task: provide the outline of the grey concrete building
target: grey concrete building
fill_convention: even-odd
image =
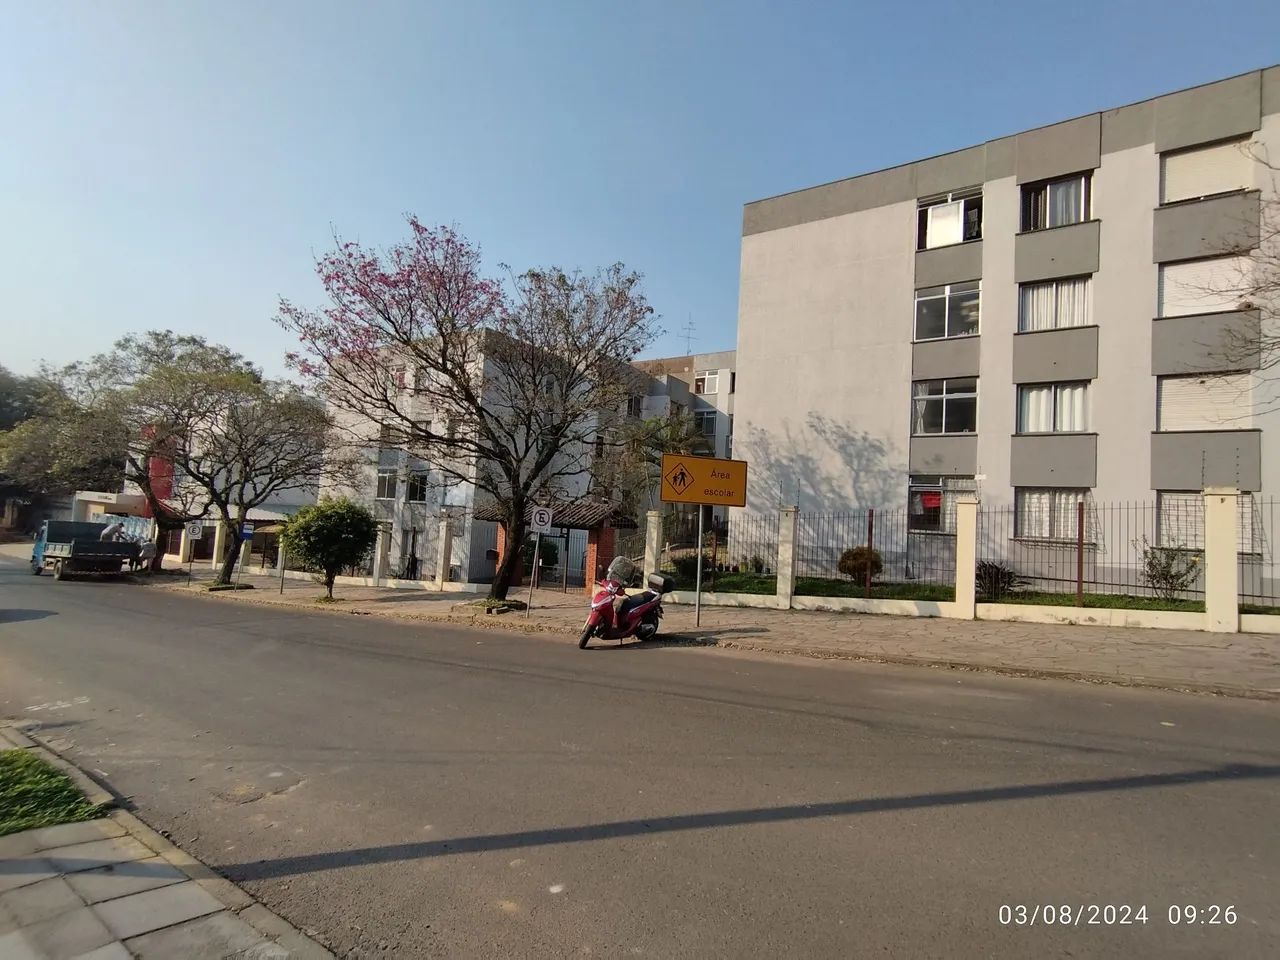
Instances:
[[[1015,505],[1020,536],[1055,540],[1075,502],[1151,501],[1161,513],[1159,534],[1193,542],[1197,530],[1171,530],[1191,492],[1219,484],[1271,495],[1280,493],[1280,386],[1260,370],[1259,335],[1274,335],[1275,304],[1252,303],[1246,295],[1260,253],[1276,261],[1273,218],[1280,207],[1275,170],[1256,160],[1259,154],[1280,161],[1280,67],[1273,67],[1009,136],[936,157],[748,204],[744,209],[737,361],[742,374],[734,452],[751,462],[750,510],[761,513],[792,502],[811,512],[930,504],[912,526],[945,531],[955,494],[975,489],[987,504]]]

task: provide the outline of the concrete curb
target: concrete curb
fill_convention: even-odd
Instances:
[[[1211,695],[1263,701],[1280,701],[1280,691],[1216,683],[1203,683],[1184,679],[1117,675],[1085,671],[1022,667],[925,657],[767,645],[756,642],[700,636],[692,632],[676,632],[667,636],[671,640],[683,639],[702,649],[733,650],[781,656],[796,656],[814,659],[887,664],[993,674],[1017,678],[1063,680],[1202,695]],[[535,623],[507,616],[443,614],[408,614],[391,611],[358,610],[321,604],[306,605],[229,592],[199,595],[256,605],[292,608],[305,612],[376,617],[403,622],[427,622],[484,629],[499,629],[517,633],[576,638],[579,628]],[[183,586],[176,588],[184,592],[198,593]]]
[[[235,884],[175,845],[127,810],[113,808],[106,815],[130,835],[194,881],[222,904],[231,913],[243,920],[265,937],[273,940],[299,960],[335,960],[333,954],[287,921],[267,908]],[[33,740],[14,725],[0,725],[0,737],[18,748],[29,749],[70,777],[94,805],[111,807],[120,799],[39,740]]]

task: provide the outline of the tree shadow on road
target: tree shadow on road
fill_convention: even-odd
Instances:
[[[8,623],[38,620],[57,615],[57,611],[33,609],[0,609],[0,623]]]
[[[424,841],[221,865],[220,870],[237,883],[356,866],[400,862],[434,857],[623,838],[705,829],[801,821],[893,811],[1072,796],[1230,781],[1266,780],[1280,778],[1280,766],[1232,765],[1173,773],[1137,775],[1104,779],[1059,781],[935,793],[853,799],[847,800],[689,814],[456,838],[451,840]]]

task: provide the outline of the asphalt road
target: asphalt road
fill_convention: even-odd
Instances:
[[[755,658],[683,647],[638,647],[579,652],[572,642],[319,613],[299,614],[109,582],[52,582],[0,558],[0,714],[40,721],[73,757],[132,800],[143,818],[343,955],[412,957],[1273,957],[1280,954],[1280,707],[1274,704],[912,668]],[[1169,923],[1172,904],[1199,906],[1194,923]],[[1043,904],[1068,908],[1073,925],[1046,924]],[[1015,916],[1022,904],[1035,925],[1001,924],[1002,906]],[[1234,924],[1211,924],[1213,906],[1233,906]]]

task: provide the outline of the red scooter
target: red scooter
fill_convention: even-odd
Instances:
[[[599,580],[591,602],[591,608],[579,640],[579,648],[584,650],[593,637],[611,640],[621,640],[634,635],[641,641],[651,640],[657,635],[659,622],[663,615],[662,598],[674,588],[673,578],[654,573],[648,577],[646,590],[628,597],[625,592],[625,585],[631,581],[636,572],[635,564],[625,557],[618,557],[612,561],[603,579]],[[626,598],[615,612],[614,602],[618,597]]]

